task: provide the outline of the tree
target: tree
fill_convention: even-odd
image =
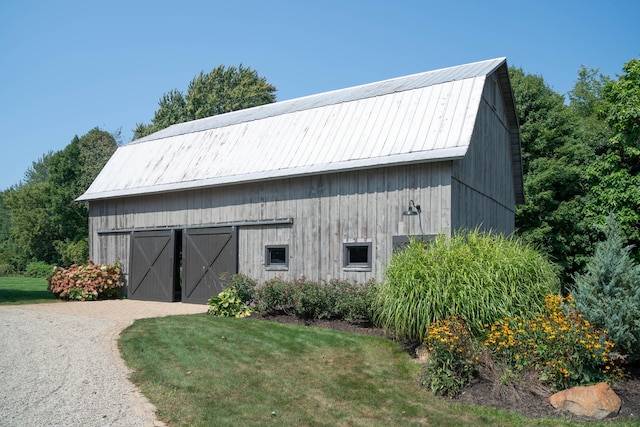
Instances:
[[[18,269],[24,268],[25,263],[32,260],[43,261],[52,264],[79,262],[85,262],[88,255],[88,208],[86,203],[79,203],[74,200],[85,191],[117,147],[115,136],[96,128],[80,138],[76,136],[63,150],[44,156],[39,162],[34,162],[33,171],[25,183],[8,191],[2,199],[8,211],[8,235],[0,246],[0,259],[13,259],[12,264],[16,264],[16,254],[23,256],[22,261],[13,266]]]
[[[164,94],[158,103],[160,108],[154,113],[154,117],[151,124],[145,124],[139,123],[134,131],[134,139],[140,138],[175,124],[181,123],[189,120],[186,110],[186,100],[180,91],[173,89],[168,93]]]
[[[49,169],[49,162],[53,154],[53,151],[48,151],[50,152],[44,154],[36,161],[32,162],[32,166],[27,169],[24,176],[24,182],[28,184],[36,182],[46,182],[48,177]]]
[[[256,71],[240,64],[237,68],[233,66],[225,68],[222,64],[207,74],[202,72],[190,82],[186,95],[175,89],[163,95],[159,102],[159,109],[155,112],[151,124],[138,124],[134,132],[134,140],[175,124],[206,117],[275,102],[275,96],[276,88],[268,83],[264,77],[260,77]]]
[[[599,69],[589,69],[583,64],[578,72],[578,78],[573,88],[568,94],[571,108],[582,118],[587,118],[597,113],[603,103],[602,96],[606,85],[611,81],[610,77],[601,73]]]
[[[577,137],[578,121],[574,112],[564,104],[564,98],[549,88],[541,77],[526,74],[520,69],[511,68],[510,72],[521,130],[525,194],[525,204],[518,207],[516,213],[516,229],[523,239],[547,253],[552,260],[560,266],[563,283],[584,264],[587,249],[590,245],[591,233],[590,226],[583,220],[582,209],[588,189],[585,185],[585,164],[593,160],[593,150],[589,144],[583,144]]]
[[[119,130],[114,134],[101,130],[96,127],[79,139],[78,144],[79,153],[78,160],[79,169],[76,183],[77,187],[77,197],[86,191],[118,147],[117,140],[119,136]]]
[[[605,239],[597,245],[594,255],[588,262],[585,274],[575,274],[575,288],[573,292],[576,308],[581,313],[596,327],[608,330],[608,337],[615,342],[619,351],[623,354],[628,355],[631,360],[640,360],[640,307],[638,303],[640,299],[640,265],[634,262],[631,256],[631,246],[625,246],[625,238],[622,230],[614,215],[609,215],[606,224],[603,228]]]
[[[522,236],[545,251],[562,267],[564,282],[574,273],[582,270],[593,251],[591,242],[597,240],[597,231],[592,225],[604,223],[609,212],[615,212],[624,232],[636,249],[640,244],[640,60],[632,60],[623,66],[625,73],[615,82],[595,69],[580,68],[575,86],[569,93],[570,105],[564,105],[562,97],[548,88],[540,77],[525,75],[521,70],[511,69],[512,80],[521,127],[526,204],[517,208],[515,225]],[[639,250],[635,249],[634,255],[640,258]]]
[[[57,256],[54,243],[60,237],[60,228],[56,223],[50,206],[52,186],[46,182],[36,182],[31,184],[21,186],[7,195],[6,202],[10,210],[10,226],[11,238],[25,255],[24,263],[31,260],[39,260],[49,263],[53,263]]]
[[[564,104],[564,97],[557,93],[547,86],[542,77],[523,73],[522,69],[511,67],[510,72],[520,127],[522,148],[523,166],[525,176],[529,171],[533,159],[548,157],[561,147],[575,134],[575,124],[571,112]]]
[[[585,214],[597,223],[602,223],[610,212],[615,212],[624,232],[635,249],[635,257],[639,258],[638,248],[640,244],[640,59],[632,59],[623,66],[623,73],[617,81],[607,81],[603,89],[603,102],[598,106],[597,110],[610,129],[609,138],[599,147],[597,159],[587,167],[588,181],[590,188],[590,198]]]
[[[214,69],[208,74],[201,73],[191,81],[185,98],[187,116],[191,119],[197,119],[239,110],[274,102],[276,89],[275,87],[267,83],[266,79],[259,77],[256,71],[245,67],[241,64],[238,68],[234,67],[225,68],[221,65]]]

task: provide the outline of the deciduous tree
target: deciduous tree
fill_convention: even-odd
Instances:
[[[256,71],[241,64],[237,67],[225,67],[221,65],[215,68],[209,73],[202,72],[190,82],[186,95],[175,89],[163,95],[159,102],[159,107],[154,114],[151,124],[138,124],[134,132],[134,140],[175,124],[274,102],[276,88],[267,82],[266,78],[260,77]]]
[[[525,193],[526,203],[516,209],[516,231],[526,240],[547,253],[553,261],[561,267],[562,278],[565,283],[571,273],[579,269],[584,262],[585,252],[590,245],[590,226],[583,221],[582,208],[588,190],[585,178],[585,162],[592,161],[593,153],[590,144],[582,144],[577,138],[578,120],[570,108],[564,104],[564,98],[549,88],[540,76],[526,74],[520,69],[511,68],[510,72],[521,130]]]
[[[590,189],[590,198],[585,213],[594,222],[602,224],[610,212],[615,212],[623,231],[634,248],[633,253],[636,258],[640,258],[639,250],[640,246],[640,59],[632,59],[624,65],[622,74],[617,81],[608,81],[603,90],[602,101],[597,110],[610,129],[609,137],[599,146],[597,159],[587,167],[588,181]]]

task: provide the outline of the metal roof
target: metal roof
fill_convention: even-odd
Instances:
[[[462,158],[470,142],[486,76],[500,67],[506,69],[505,57],[438,70],[256,107],[175,125],[118,148],[91,186],[78,200],[92,200],[207,187],[237,183],[418,162]]]

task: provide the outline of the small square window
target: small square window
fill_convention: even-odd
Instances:
[[[272,270],[288,270],[289,251],[288,245],[270,245],[265,247],[265,268]]]
[[[372,246],[371,242],[365,242],[363,243],[344,243],[344,268],[348,269],[352,269],[370,271],[372,264]]]
[[[412,235],[392,236],[392,247],[394,253],[400,251],[405,248],[409,243],[411,239],[420,242],[429,242],[435,239],[437,235],[431,234],[429,235]]]

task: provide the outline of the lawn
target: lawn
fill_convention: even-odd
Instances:
[[[56,297],[47,290],[47,281],[42,278],[32,278],[17,276],[11,277],[0,277],[0,305],[21,304],[49,303],[59,301]]]
[[[282,324],[255,319],[222,318],[202,315],[193,315],[138,320],[121,334],[121,352],[128,366],[133,369],[132,379],[157,408],[158,418],[172,426],[235,426],[240,425],[343,426],[436,425],[440,426],[479,425],[573,425],[565,420],[531,420],[507,412],[485,408],[461,406],[435,397],[418,386],[419,367],[398,344],[386,339],[302,326]]]

